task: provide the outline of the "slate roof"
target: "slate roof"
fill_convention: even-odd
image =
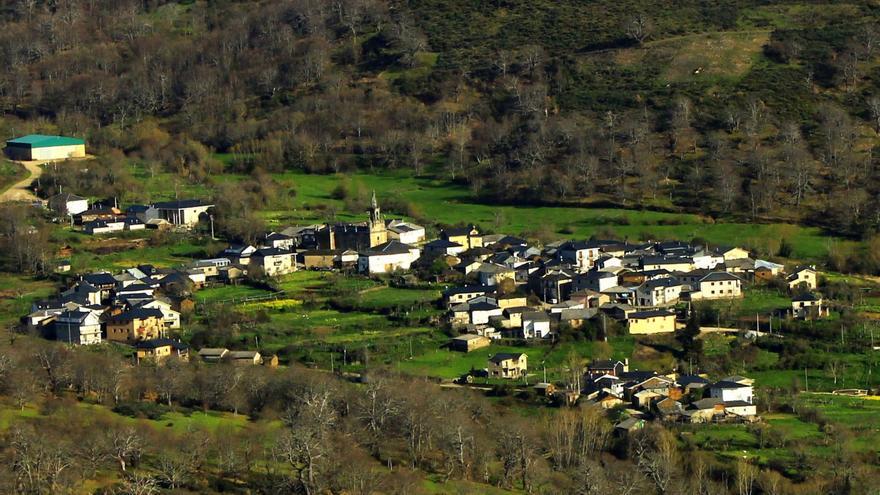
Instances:
[[[490,290],[483,286],[464,286],[462,287],[453,287],[448,289],[443,292],[443,295],[446,297],[459,294],[478,293],[486,293]]]
[[[160,347],[170,346],[174,349],[179,350],[189,349],[187,345],[171,339],[165,338],[159,338],[157,339],[152,339],[141,341],[136,344],[136,349],[156,349]]]
[[[437,239],[425,244],[425,248],[440,248],[459,247],[463,247],[461,244],[444,239]]]
[[[792,302],[807,302],[818,301],[823,298],[819,295],[808,292],[793,296],[792,298]]]
[[[154,203],[153,206],[159,209],[184,209],[205,206],[214,206],[199,199],[187,199],[185,200],[179,200],[162,202]]]
[[[627,317],[629,319],[642,319],[655,317],[674,316],[675,313],[671,311],[660,309],[652,310],[639,311],[630,313]]]
[[[744,388],[748,388],[751,386],[729,381],[719,381],[711,385],[711,388],[722,389],[733,389]]]
[[[693,384],[709,384],[708,380],[696,375],[680,375],[676,381],[680,385],[685,386]]]
[[[117,323],[131,321],[137,319],[146,319],[151,317],[160,319],[164,318],[164,314],[160,310],[156,309],[142,308],[138,307],[133,309],[132,309],[110,317],[108,321]]]
[[[725,281],[741,281],[740,278],[732,274],[725,272],[713,272],[700,279],[700,282]]]
[[[651,290],[658,288],[665,287],[670,287],[679,286],[683,285],[679,280],[673,277],[666,277],[668,278],[653,279],[646,281],[643,285],[646,289]]]
[[[93,273],[82,276],[83,280],[89,283],[94,286],[109,285],[116,285],[116,280],[110,273],[104,272],[98,273]]]
[[[76,201],[81,201],[87,199],[85,198],[74,194],[68,193],[60,193],[51,197],[48,201],[61,201],[65,202]]]
[[[524,353],[498,353],[494,355],[489,359],[492,363],[499,364],[504,361],[510,359],[514,360],[518,360]]]
[[[274,232],[266,236],[266,240],[268,241],[285,240],[289,240],[293,239],[292,237],[284,234],[282,233]]]
[[[469,235],[472,231],[476,230],[474,226],[470,225],[465,227],[454,227],[443,229],[442,233],[447,237],[452,236],[464,236]],[[475,235],[479,238],[479,233]]]
[[[546,312],[540,311],[532,311],[530,312],[523,313],[522,318],[523,321],[548,322],[550,321],[550,317]]]
[[[391,240],[363,251],[360,253],[366,256],[395,255],[396,254],[408,254],[413,247],[396,240]]]

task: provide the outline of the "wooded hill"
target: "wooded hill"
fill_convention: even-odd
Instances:
[[[870,236],[880,222],[880,174],[872,152],[880,125],[877,6],[868,0],[837,2],[739,0],[727,2],[683,1],[463,0],[123,1],[111,0],[0,1],[0,87],[3,137],[38,131],[86,136],[93,152],[104,153],[114,149],[161,164],[191,181],[202,182],[223,171],[303,169],[316,172],[401,168],[467,183],[476,196],[487,201],[609,204],[700,212],[715,217],[789,220],[819,225],[843,235]],[[209,150],[235,154],[229,164],[212,161]]]

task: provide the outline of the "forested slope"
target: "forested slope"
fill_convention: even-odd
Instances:
[[[5,0],[2,4],[0,94],[4,137],[34,130],[84,135],[95,152],[119,149],[129,156],[153,161],[191,181],[204,181],[225,168],[237,171],[300,169],[319,172],[397,168],[466,182],[481,199],[509,202],[597,202],[699,212],[717,217],[795,220],[854,236],[870,236],[878,225],[878,169],[872,153],[880,123],[877,8],[872,2],[547,1],[385,0],[198,2],[66,0],[54,2]],[[229,164],[211,160],[210,151],[235,153]]]

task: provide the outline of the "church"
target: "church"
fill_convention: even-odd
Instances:
[[[389,241],[388,231],[375,195],[375,190],[372,195],[368,221],[359,223],[346,223],[328,224],[319,228],[316,233],[316,238],[319,249],[340,250],[354,250],[358,251],[368,249]]]

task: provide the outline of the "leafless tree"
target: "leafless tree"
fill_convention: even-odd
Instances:
[[[644,43],[653,32],[653,23],[647,15],[643,13],[637,13],[629,20],[626,26],[626,35],[640,44]]]
[[[118,463],[122,471],[126,472],[127,468],[132,464],[137,464],[143,452],[142,438],[134,428],[123,428],[121,429],[114,429],[109,432],[113,457]]]
[[[876,96],[871,96],[873,97],[868,98],[867,103],[868,108],[874,124],[875,132],[880,133],[880,97]]]
[[[154,495],[160,492],[159,487],[155,478],[149,475],[138,472],[127,473],[119,487],[115,492],[119,495]]]
[[[637,432],[631,440],[632,455],[640,471],[654,486],[661,495],[668,493],[677,470],[679,458],[675,439],[672,433],[660,427],[650,427]]]
[[[754,465],[744,460],[740,460],[737,462],[736,475],[736,487],[738,495],[752,495],[754,491],[756,479],[759,471]]]
[[[27,429],[15,428],[12,433],[9,445],[13,449],[12,470],[15,474],[16,482],[22,493],[61,493],[66,485],[67,481],[64,476],[72,465],[73,459],[63,444],[50,441],[46,438]]]

